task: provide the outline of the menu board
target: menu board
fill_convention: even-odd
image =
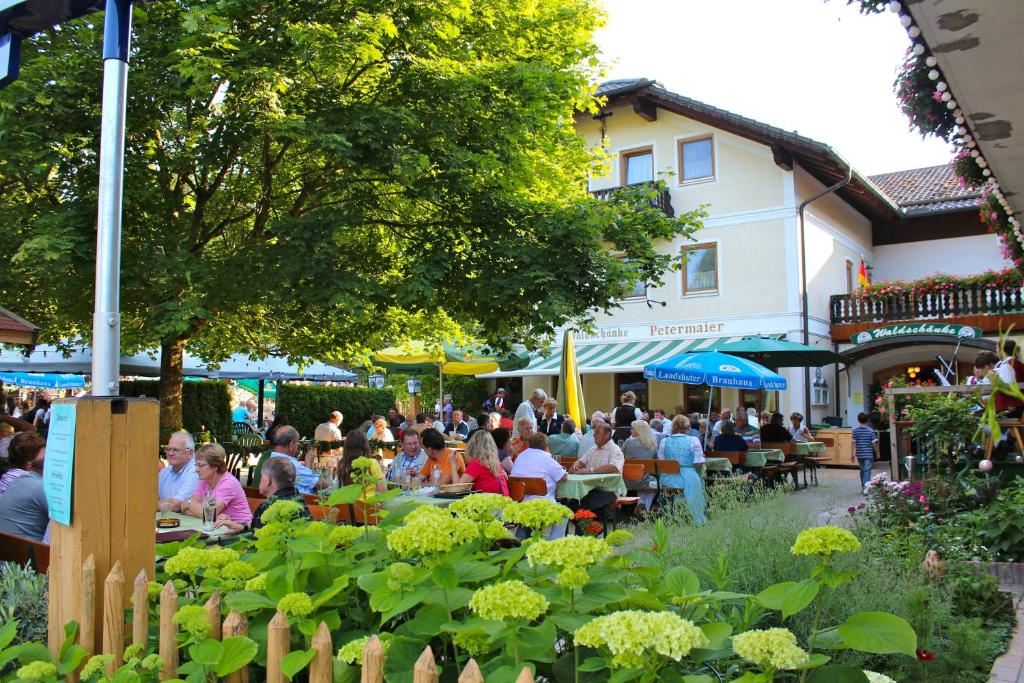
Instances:
[[[71,526],[76,418],[76,403],[54,403],[51,407],[44,465],[43,483],[51,520],[66,525]]]

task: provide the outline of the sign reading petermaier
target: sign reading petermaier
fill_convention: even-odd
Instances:
[[[967,339],[981,339],[983,332],[981,328],[936,322],[925,322],[885,326],[857,333],[851,339],[851,343],[857,345],[879,340],[910,336],[933,335]]]

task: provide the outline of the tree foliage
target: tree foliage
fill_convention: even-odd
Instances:
[[[412,338],[457,337],[464,331],[493,346],[538,342],[570,319],[585,325],[597,311],[608,311],[637,278],[657,282],[670,261],[655,244],[693,231],[702,213],[666,218],[636,189],[604,203],[586,195],[586,176],[596,157],[574,131],[574,116],[592,109],[597,50],[591,38],[602,17],[592,0],[400,0],[393,2],[301,0],[160,0],[136,7],[128,101],[121,294],[123,350],[162,346],[164,423],[180,423],[180,358],[183,347],[212,362],[237,352],[355,360],[368,350]],[[0,93],[0,214],[11,262],[0,274],[0,296],[45,327],[46,342],[90,336],[92,315],[102,21],[93,15],[25,42],[21,79]]]

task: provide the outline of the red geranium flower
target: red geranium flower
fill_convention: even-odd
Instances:
[[[591,522],[584,527],[584,532],[590,534],[598,534],[602,532],[602,527],[599,523],[595,522]]]
[[[573,518],[574,520],[595,519],[596,517],[595,513],[589,510],[585,509],[580,509],[575,513]]]
[[[917,659],[924,662],[931,661],[935,660],[935,654],[929,651],[921,649],[917,649],[916,652]]]

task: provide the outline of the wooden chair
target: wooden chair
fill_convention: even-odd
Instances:
[[[7,561],[14,562],[20,565],[30,565],[39,573],[47,573],[50,560],[50,545],[22,536],[0,532],[0,561]]]
[[[250,486],[243,486],[243,490],[248,498],[254,498],[262,500],[266,498],[259,490],[258,488]]]
[[[247,453],[235,444],[227,444],[223,444],[226,454],[226,464],[227,472],[231,473],[236,479],[240,479],[241,473],[241,468],[243,463],[247,463]]]
[[[998,422],[1001,432],[1009,434],[1014,440],[1018,450],[1022,454],[1024,454],[1024,435],[1021,431],[1024,426],[1024,420],[1018,419],[999,419]],[[989,434],[985,449],[985,460],[991,460],[995,444],[993,434]]]
[[[251,513],[255,514],[257,509],[266,499],[264,498],[257,498],[247,497],[247,501]]]
[[[712,457],[727,458],[733,467],[744,467],[746,464],[746,453],[742,451],[716,451],[712,453]]]
[[[634,511],[639,502],[639,496],[619,496],[609,507],[609,517],[613,530],[616,528],[617,514],[620,508],[627,507],[632,507]],[[635,462],[628,462],[623,465],[622,476],[625,481],[639,481],[645,479],[645,465]],[[604,524],[604,534],[607,535],[607,524]]]
[[[509,478],[508,484],[509,494],[512,499],[517,502],[522,502],[526,494],[526,486],[524,482],[517,480],[513,480],[513,478]]]
[[[352,523],[359,526],[368,525],[375,525],[379,523],[380,519],[380,505],[371,505],[367,506],[363,501],[357,501],[351,506],[352,518]]]
[[[561,466],[562,466],[568,470],[577,462],[577,458],[567,457],[559,457],[558,460]]]
[[[547,496],[547,483],[543,478],[537,477],[509,477],[508,479],[510,487],[515,482],[521,483],[524,487],[524,496],[528,495]]]

